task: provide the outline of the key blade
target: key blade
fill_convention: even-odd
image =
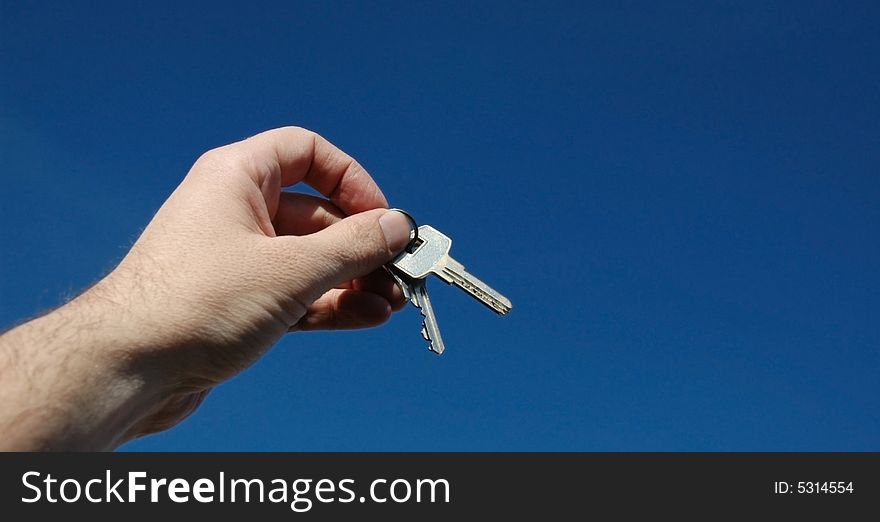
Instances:
[[[412,298],[412,302],[420,311],[423,319],[421,332],[423,336],[428,343],[429,350],[440,356],[445,351],[445,347],[427,291],[426,285],[424,280],[416,280],[411,288]]]
[[[500,315],[506,315],[512,308],[512,304],[509,299],[499,293],[488,285],[465,270],[464,266],[449,257],[443,267],[439,269],[437,274],[442,279],[448,283],[453,284],[465,291],[480,302],[492,310]]]

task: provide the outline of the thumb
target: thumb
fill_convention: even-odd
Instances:
[[[346,281],[368,274],[391,260],[409,244],[412,232],[412,224],[409,218],[402,213],[394,210],[377,209],[349,216],[316,233],[300,237],[300,246],[315,262],[314,268],[308,276],[314,280],[308,282],[313,289],[323,291]]]

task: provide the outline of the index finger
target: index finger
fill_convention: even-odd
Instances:
[[[236,144],[244,150],[256,172],[263,179],[279,178],[281,186],[290,186],[303,181],[331,200],[336,206],[349,215],[377,208],[388,208],[388,203],[383,193],[367,171],[353,158],[316,133],[299,127],[284,127],[263,132]]]

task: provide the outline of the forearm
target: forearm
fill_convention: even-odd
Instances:
[[[131,331],[131,322],[124,321],[125,307],[108,296],[107,283],[102,283],[58,309],[9,331],[0,338],[0,450],[108,450],[125,441],[132,427],[146,414],[162,393],[160,374],[132,348],[138,333]]]

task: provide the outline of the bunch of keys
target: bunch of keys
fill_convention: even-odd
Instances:
[[[427,290],[426,281],[429,275],[435,275],[446,283],[455,285],[498,314],[505,315],[511,310],[512,304],[508,299],[477,278],[467,272],[462,264],[454,260],[449,254],[452,242],[450,238],[429,225],[419,225],[407,212],[397,209],[392,209],[404,214],[413,224],[413,236],[406,249],[385,267],[401,288],[406,299],[419,309],[423,318],[422,335],[427,342],[429,350],[439,355],[443,353],[445,348]]]

